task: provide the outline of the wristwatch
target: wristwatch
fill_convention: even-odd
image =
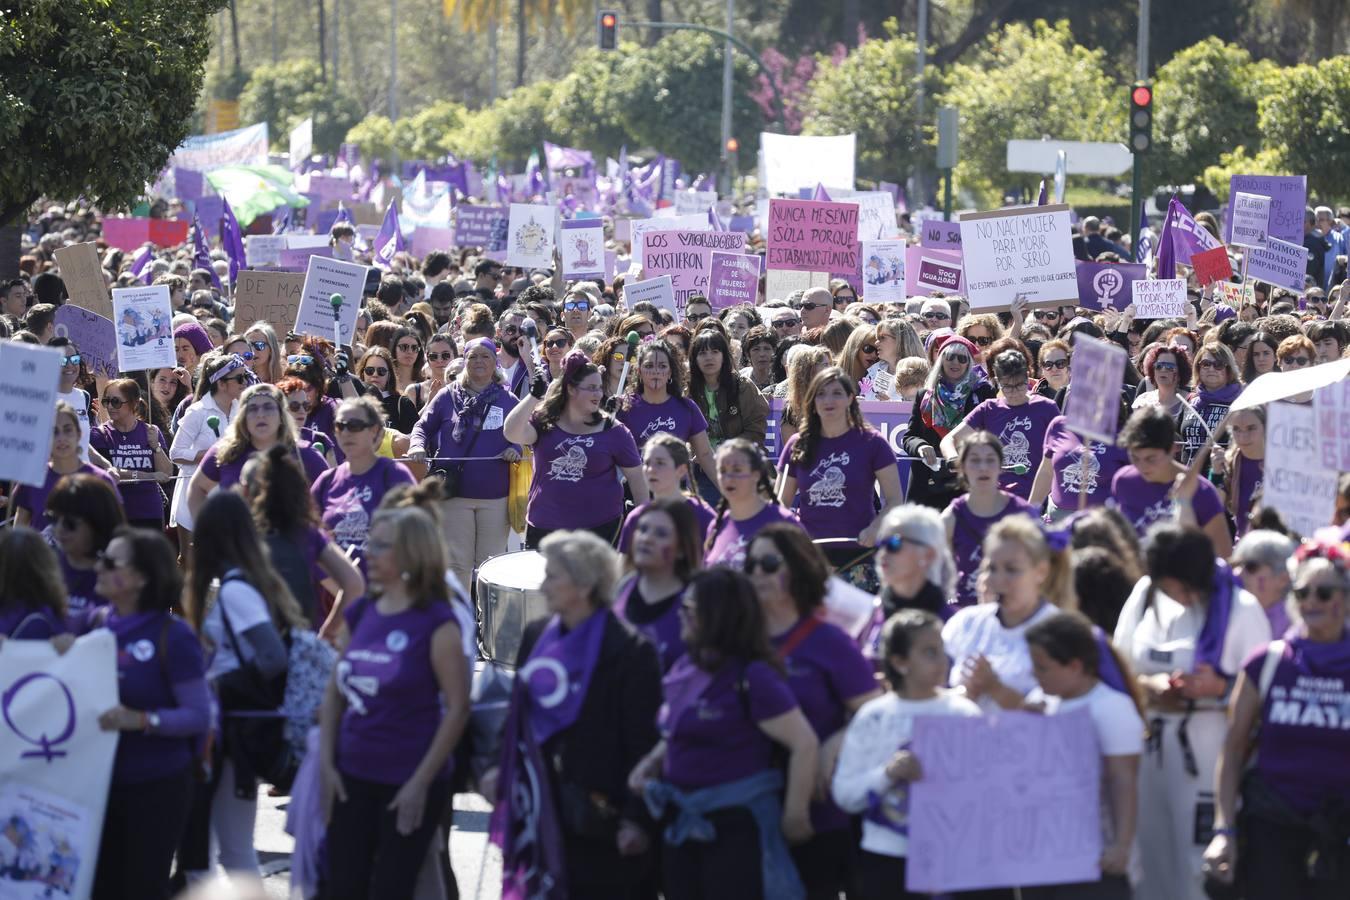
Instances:
[[[147,712],[145,715],[146,725],[144,731],[148,733],[159,730],[161,721],[159,715],[154,712]]]

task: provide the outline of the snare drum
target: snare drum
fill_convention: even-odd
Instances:
[[[545,558],[537,551],[527,550],[499,555],[485,560],[478,568],[476,574],[476,604],[480,624],[480,645],[486,658],[496,663],[513,666],[522,640],[524,627],[528,622],[549,614],[540,586],[544,578]]]

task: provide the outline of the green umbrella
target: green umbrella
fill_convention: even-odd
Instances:
[[[211,187],[228,200],[241,226],[246,226],[260,215],[268,213],[280,206],[303,207],[309,204],[309,199],[294,191],[294,175],[283,167],[271,165],[235,165],[218,168],[207,173],[205,178]]]

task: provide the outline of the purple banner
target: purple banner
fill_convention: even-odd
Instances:
[[[1135,264],[1094,263],[1078,260],[1076,266],[1079,306],[1100,311],[1107,307],[1122,310],[1132,302],[1132,281],[1147,279],[1146,265]]]
[[[206,192],[205,179],[203,173],[175,166],[172,171],[174,180],[174,188],[177,198],[184,201],[193,200],[203,196]]]
[[[1307,200],[1306,176],[1238,175],[1230,177],[1230,194],[1224,222],[1224,243],[1231,243],[1232,225],[1236,195],[1240,192],[1266,196],[1272,198],[1268,229],[1269,235],[1296,244],[1302,244],[1304,219]]]
[[[711,306],[715,310],[741,304],[756,305],[761,258],[757,255],[713,251],[711,255],[708,295]]]
[[[461,247],[480,246],[489,251],[500,252],[506,250],[506,239],[509,217],[508,207],[495,205],[481,206],[463,205],[458,207],[455,234],[455,245]]]
[[[960,223],[955,221],[949,222],[941,220],[926,220],[922,223],[920,233],[921,245],[926,248],[944,249],[961,251],[961,238]]]
[[[73,304],[65,304],[57,308],[55,315],[55,336],[69,338],[79,350],[91,373],[115,379],[119,373],[116,351],[116,336],[113,324],[110,320]]]
[[[918,274],[916,279],[918,284],[932,289],[950,293],[958,292],[961,281],[962,270],[960,266],[929,256],[921,256]]]
[[[313,255],[332,259],[332,249],[326,245],[318,247],[287,248],[280,251],[278,257],[278,269],[285,271],[303,272],[307,271],[309,258]]]

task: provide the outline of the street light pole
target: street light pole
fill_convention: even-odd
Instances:
[[[732,189],[729,162],[728,144],[731,137],[732,123],[732,93],[734,69],[732,36],[734,19],[735,0],[727,0],[726,11],[726,30],[727,38],[724,44],[724,60],[721,127],[721,148],[720,152],[723,192],[729,194]]]
[[[1137,51],[1136,80],[1142,82],[1148,80],[1150,0],[1139,0],[1139,15],[1137,35]],[[1130,228],[1131,242],[1137,242],[1142,225],[1140,196],[1142,191],[1143,176],[1140,153],[1131,146],[1133,154]]]

